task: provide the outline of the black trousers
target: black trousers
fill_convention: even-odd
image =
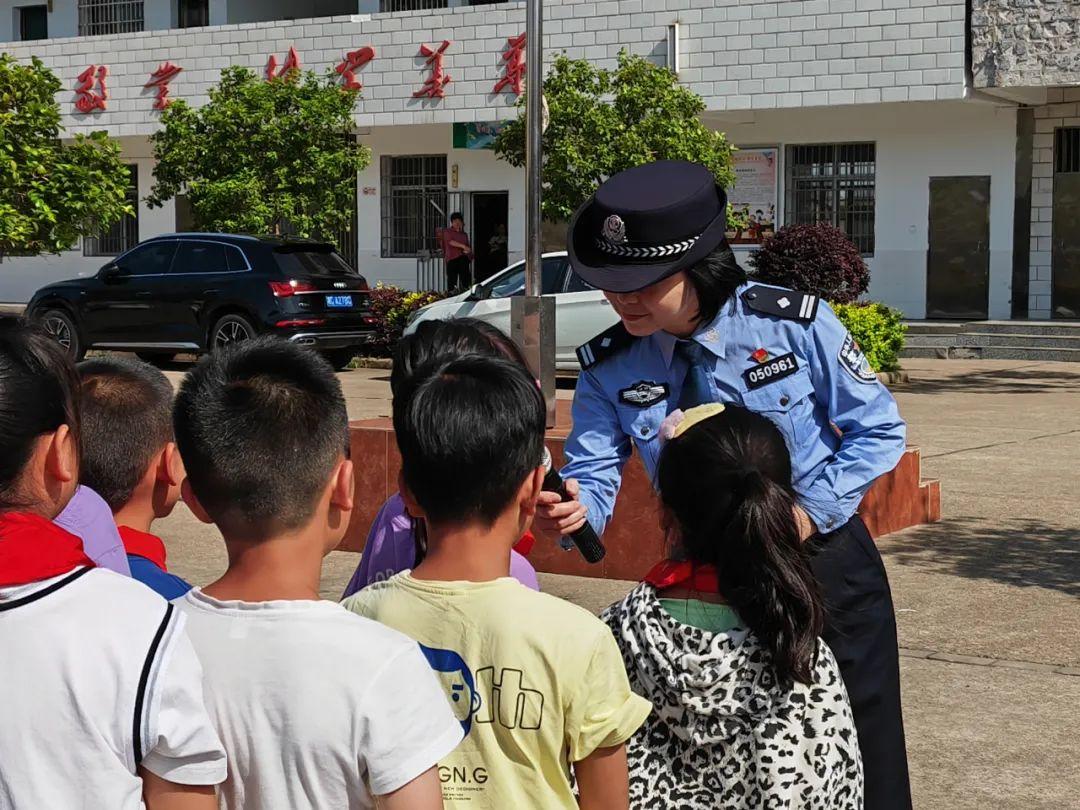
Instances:
[[[447,286],[448,291],[462,290],[472,286],[471,263],[468,256],[461,256],[446,262]]]
[[[827,613],[823,637],[837,660],[851,701],[865,772],[865,810],[911,810],[911,799],[901,705],[897,634],[891,591],[881,556],[863,521],[857,515],[838,530],[809,539],[807,547],[812,556],[811,563],[820,586]]]

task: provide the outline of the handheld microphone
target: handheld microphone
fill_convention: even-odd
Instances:
[[[587,562],[595,564],[604,558],[606,551],[592,526],[586,521],[582,527],[573,532],[569,536]],[[542,463],[545,470],[545,475],[542,487],[544,491],[558,493],[564,502],[572,500],[571,496],[567,493],[563,480],[559,474],[553,467],[551,455],[547,447],[544,447],[544,453]]]

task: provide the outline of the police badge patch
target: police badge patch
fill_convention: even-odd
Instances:
[[[669,386],[651,381],[641,381],[632,386],[619,391],[619,401],[641,408],[646,408],[668,397],[669,393]]]
[[[838,355],[839,363],[849,374],[861,383],[876,383],[878,379],[869,362],[852,335],[847,334]]]

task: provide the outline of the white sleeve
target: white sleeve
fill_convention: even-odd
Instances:
[[[365,695],[366,725],[362,739],[362,759],[366,765],[369,784],[373,795],[384,795],[399,789],[437,764],[439,760],[452,752],[463,738],[463,728],[453,713],[443,689],[417,645],[412,644],[390,659],[376,676]]]
[[[227,772],[225,752],[204,705],[202,667],[184,628],[181,614],[170,645],[163,652],[150,705],[151,716],[149,720],[150,733],[142,763],[143,767],[165,780],[183,785],[217,785],[225,780]]]

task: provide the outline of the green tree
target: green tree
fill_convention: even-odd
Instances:
[[[59,252],[72,248],[80,236],[93,234],[133,212],[126,201],[129,172],[120,158],[120,147],[102,132],[75,136],[71,142],[61,142],[60,110],[54,95],[61,90],[61,82],[39,59],[33,58],[29,64],[21,64],[7,54],[0,54],[0,260],[7,254],[34,255]]]
[[[707,165],[724,188],[734,184],[730,146],[723,133],[708,129],[698,117],[705,107],[703,99],[679,84],[674,72],[622,51],[614,71],[598,68],[586,60],[572,60],[563,55],[557,57],[543,84],[549,111],[549,125],[543,137],[543,217],[551,221],[567,220],[604,179],[633,166],[661,159],[684,159]],[[523,94],[518,106],[522,113],[502,130],[494,146],[498,156],[515,166],[525,166],[525,119]]]
[[[357,173],[370,163],[370,151],[351,136],[358,91],[341,88],[329,78],[292,70],[287,76],[266,81],[248,69],[234,66],[223,70],[220,84],[211,90],[209,102],[196,110],[179,99],[162,113],[162,129],[152,136],[156,160],[155,185],[147,202],[156,206],[180,193],[187,193],[196,227],[208,231],[265,233],[292,233],[303,236],[326,235],[345,225],[352,216]]]

